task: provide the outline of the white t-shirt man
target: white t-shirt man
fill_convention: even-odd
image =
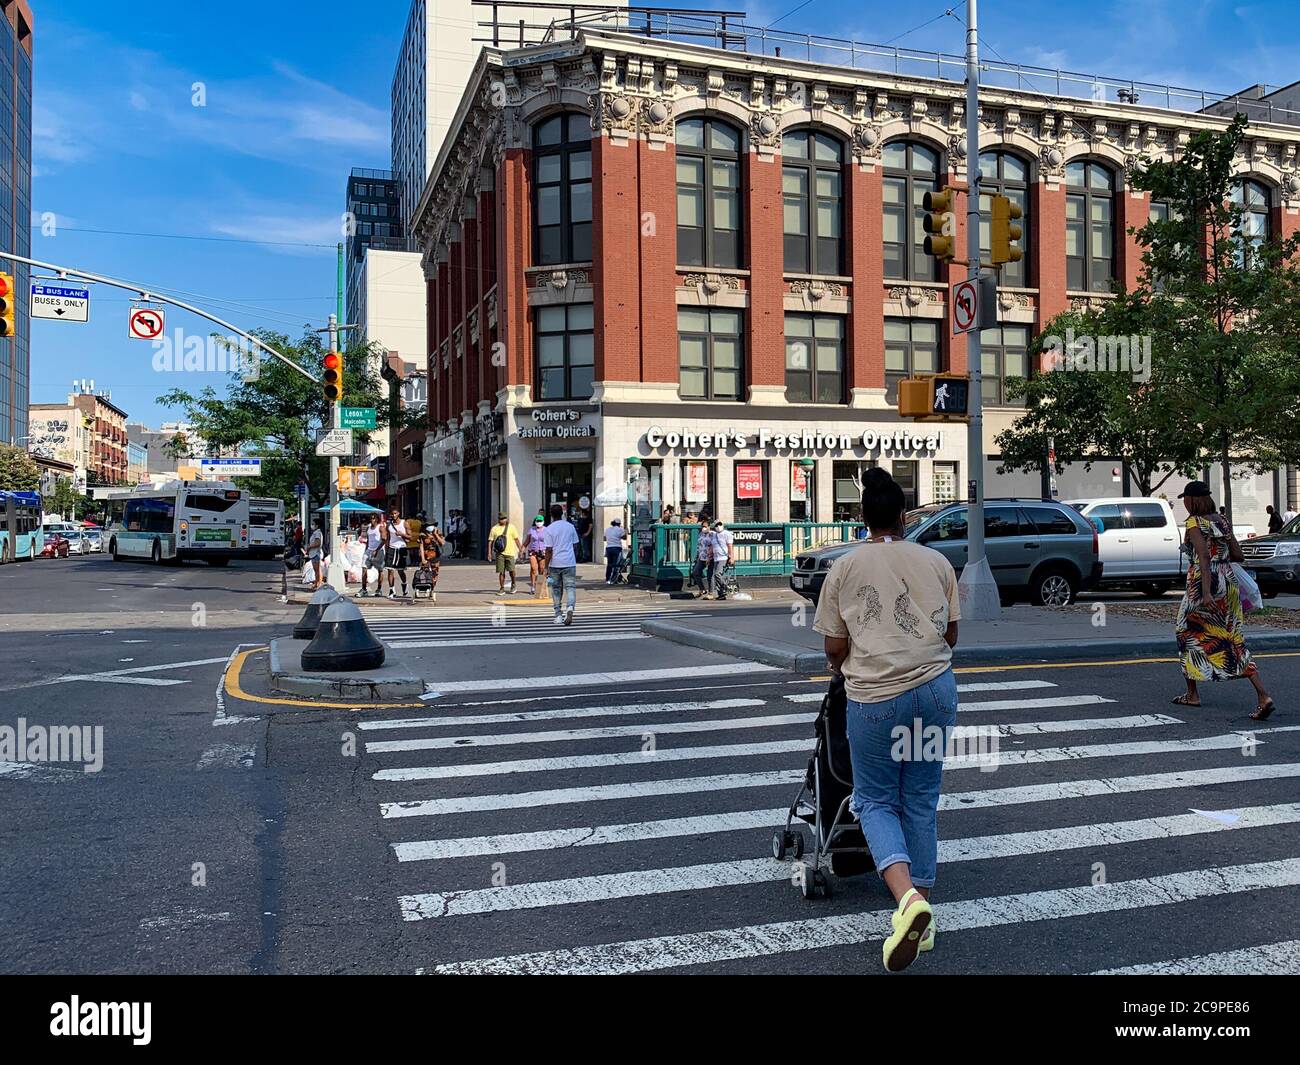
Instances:
[[[605,530],[604,537],[607,548],[621,548],[622,541],[626,535],[625,531],[621,526],[615,525],[611,525]]]
[[[574,526],[566,520],[560,519],[551,522],[544,530],[545,545],[552,551],[550,568],[576,567],[575,546],[578,542],[578,535]]]
[[[366,532],[366,546],[367,556],[372,555],[382,547],[382,535],[380,527],[378,523],[368,526]]]
[[[730,556],[732,544],[734,540],[733,534],[725,528],[714,530],[712,547],[713,561],[725,563]]]

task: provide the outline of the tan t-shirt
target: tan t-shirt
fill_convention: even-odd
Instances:
[[[960,618],[957,583],[953,567],[941,553],[909,541],[897,540],[878,543],[864,542],[834,562],[820,593],[814,629],[823,635],[850,639],[850,651],[842,667],[848,697],[860,702],[881,702],[936,678],[949,668],[952,653],[943,636],[949,623]]]

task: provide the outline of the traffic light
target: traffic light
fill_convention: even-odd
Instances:
[[[922,420],[965,420],[969,414],[969,398],[970,384],[968,375],[944,373],[936,375],[902,380],[898,386],[898,407],[900,416]]]
[[[991,249],[991,262],[996,265],[1019,261],[1022,256],[1021,249],[1013,243],[1020,240],[1022,235],[1022,227],[1013,221],[1022,217],[1022,209],[1005,196],[995,195],[991,199]]]
[[[0,337],[10,337],[14,335],[16,330],[14,315],[15,311],[15,287],[13,275],[5,272],[0,272]]]
[[[923,229],[927,235],[924,239],[924,252],[940,260],[949,261],[953,259],[955,252],[956,216],[954,211],[956,190],[950,186],[944,186],[940,191],[926,191],[923,200],[923,205],[926,212],[923,222]]]
[[[328,403],[336,403],[341,401],[343,393],[342,378],[342,357],[339,353],[331,351],[324,355],[321,385],[324,398]]]

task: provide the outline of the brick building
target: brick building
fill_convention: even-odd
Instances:
[[[126,412],[112,403],[108,395],[92,391],[74,393],[69,396],[69,404],[77,409],[85,420],[90,436],[90,448],[87,458],[87,478],[89,486],[124,485],[128,483]]]
[[[903,423],[894,412],[896,381],[910,373],[967,369],[966,342],[945,327],[948,286],[965,275],[965,265],[939,266],[921,251],[921,198],[926,190],[967,181],[961,68],[917,59],[913,75],[819,61],[812,44],[775,55],[783,34],[759,39],[732,25],[724,48],[580,25],[547,44],[481,54],[415,212],[413,231],[427,277],[430,439],[425,451],[426,500],[432,516],[465,508],[479,531],[501,507],[517,522],[551,501],[593,508],[597,526],[620,512],[630,470],[653,511],[666,502],[736,521],[832,520],[851,515],[862,464],[885,463],[917,504],[963,496],[969,469],[964,426]],[[1017,416],[1005,397],[1005,379],[1030,373],[1026,350],[1038,327],[1058,312],[1108,298],[1112,279],[1136,284],[1142,260],[1129,230],[1163,208],[1127,185],[1126,174],[1140,156],[1169,156],[1198,128],[1223,128],[1230,119],[1173,97],[1133,102],[1131,82],[1060,85],[1049,94],[989,85],[981,88],[981,175],[984,192],[1001,191],[1024,205],[1025,258],[1002,276],[997,327],[983,335],[988,493],[1039,495],[1038,477],[996,477],[995,436]],[[1255,121],[1240,166],[1249,224],[1259,233],[1290,233],[1300,227],[1300,123]],[[1119,495],[1106,463],[1066,474],[1061,495]],[[1281,474],[1234,493],[1262,505],[1285,494]],[[965,259],[965,203],[959,198],[958,264]]]

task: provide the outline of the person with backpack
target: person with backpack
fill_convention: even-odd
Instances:
[[[490,529],[488,537],[488,561],[494,561],[499,582],[499,591],[503,594],[507,592],[505,576],[509,575],[509,593],[515,592],[515,567],[519,553],[522,549],[522,543],[518,530],[509,520],[508,514],[503,511],[498,514],[498,522]]]

